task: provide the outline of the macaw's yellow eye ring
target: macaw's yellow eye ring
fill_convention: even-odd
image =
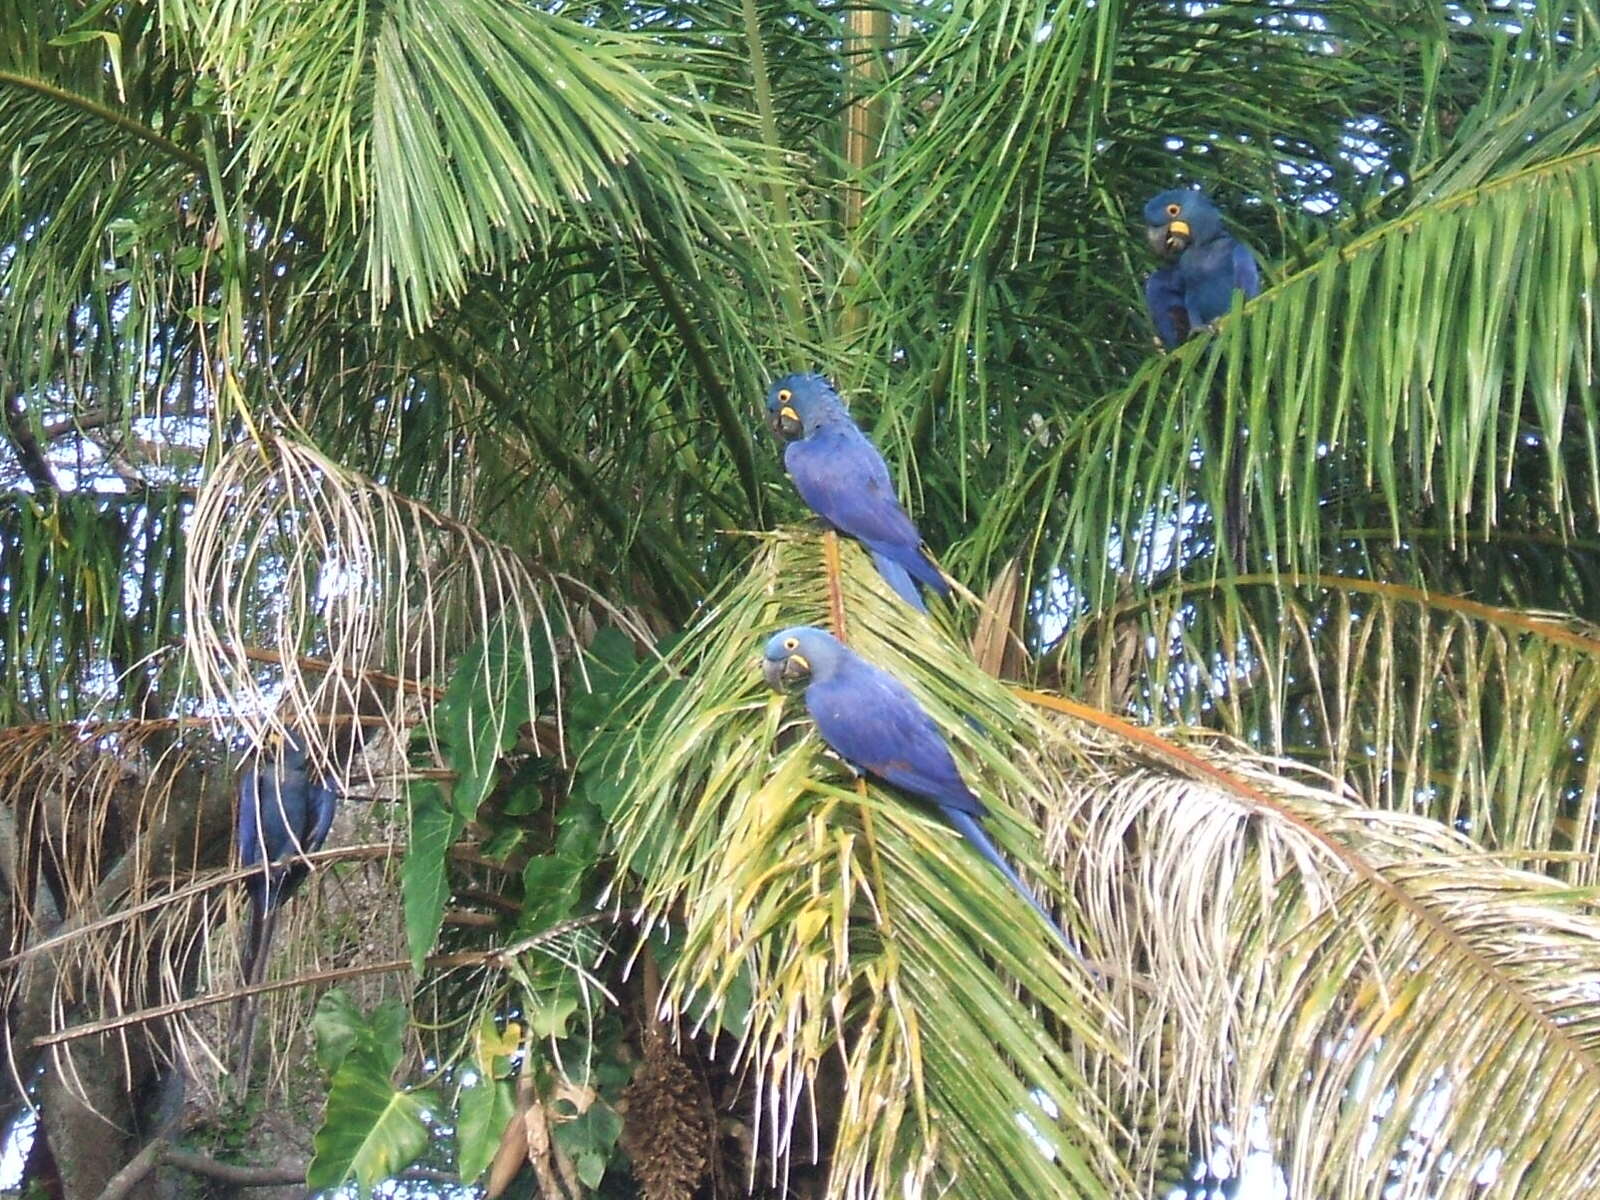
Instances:
[[[791,637],[784,640],[783,644],[783,648],[787,651],[791,652],[797,649],[799,644],[797,638]]]
[[[1182,210],[1180,205],[1176,203],[1166,205],[1166,214],[1170,217],[1177,216]]]
[[[787,404],[792,398],[793,393],[789,388],[779,389],[776,398],[782,404]]]

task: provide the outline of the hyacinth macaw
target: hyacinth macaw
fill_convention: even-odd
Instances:
[[[882,576],[914,609],[927,611],[917,586],[918,581],[942,596],[949,594],[949,585],[923,549],[920,533],[899,502],[884,458],[849,416],[842,401],[826,379],[816,374],[793,374],[777,380],[769,390],[766,403],[769,425],[785,445],[784,464],[804,502],[828,525],[864,543]]]
[[[310,867],[298,857],[319,849],[328,835],[336,810],[336,795],[321,777],[314,773],[305,750],[291,737],[275,748],[265,749],[240,779],[234,836],[242,865],[253,869],[246,882],[252,910],[242,959],[246,985],[261,982],[278,911],[306,877]],[[242,998],[235,1014],[244,1068],[248,1072],[250,1042],[253,1029],[253,1008]]]
[[[1223,228],[1221,215],[1202,192],[1178,188],[1161,193],[1147,202],[1144,211],[1150,248],[1167,263],[1150,274],[1145,286],[1147,306],[1161,345],[1170,350],[1181,344],[1191,333],[1211,324],[1230,310],[1234,290],[1242,291],[1246,299],[1256,296],[1260,289],[1258,266],[1252,252]]]
[[[855,654],[830,634],[814,627],[800,626],[779,631],[766,642],[762,672],[769,687],[781,692],[804,689],[805,704],[822,738],[850,767],[934,804],[940,812],[1042,917],[1073,954],[1078,954],[1050,914],[1002,856],[979,823],[988,811],[962,778],[949,749],[931,718],[901,681]]]

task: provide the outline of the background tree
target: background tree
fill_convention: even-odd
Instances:
[[[1241,1183],[1252,1146],[1273,1157],[1294,1196],[1592,1196],[1600,1172],[1595,722],[1597,500],[1594,280],[1600,272],[1600,23],[1584,4],[970,3],[873,7],[410,0],[302,7],[269,0],[22,3],[0,4],[0,385],[10,484],[0,521],[0,842],[10,1063],[3,1108],[28,1181],[75,1198],[188,1178],[369,1183],[409,1169],[557,1196],[770,1193],[1159,1196],[1207,1171]],[[933,817],[874,789],[852,789],[754,669],[761,637],[801,620],[826,624],[914,685],[997,812],[998,837],[1041,883],[1104,977],[1052,958],[1049,934]],[[234,776],[246,751],[293,728],[348,797],[263,985],[276,1055],[254,1103],[304,1113],[325,1092],[315,1144],[252,1146],[235,1168],[218,1093],[243,898],[227,853]],[[855,548],[811,533],[757,421],[766,380],[793,367],[828,370],[897,470],[918,523],[969,596],[925,624],[893,604]],[[1266,265],[1264,295],[1172,354],[1155,354],[1140,306],[1142,200],[1186,180],[1205,183]],[[1212,515],[1242,477],[1248,521],[1243,567],[1217,552]]]

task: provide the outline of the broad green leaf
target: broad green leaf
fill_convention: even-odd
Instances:
[[[334,1072],[351,1052],[359,1047],[370,1053],[378,1063],[387,1062],[386,1070],[392,1070],[401,1057],[407,1021],[406,1009],[397,1001],[387,1001],[377,1006],[370,1015],[362,1012],[342,989],[334,988],[319,999],[312,1017],[318,1065],[326,1072]]]
[[[515,742],[519,728],[530,718],[530,692],[547,688],[552,675],[543,651],[544,637],[529,638],[501,617],[484,637],[472,645],[460,658],[435,713],[447,763],[457,774],[451,802],[463,819],[470,819],[495,783],[498,757]],[[526,656],[540,649],[530,682]]]
[[[511,1083],[480,1075],[473,1083],[462,1088],[459,1096],[456,1128],[457,1160],[462,1180],[469,1182],[476,1179],[492,1161],[506,1125],[516,1114],[513,1088]]]
[[[404,1091],[393,1087],[383,1057],[362,1047],[347,1054],[332,1079],[322,1125],[314,1137],[314,1156],[307,1172],[306,1185],[314,1191],[337,1187],[353,1179],[362,1195],[416,1159],[428,1145],[428,1129],[422,1118],[433,1102],[429,1093]]]
[[[437,783],[425,780],[411,785],[412,829],[402,872],[402,892],[407,940],[414,969],[420,973],[424,962],[436,942],[449,892],[447,877],[446,854],[466,822],[457,811],[446,807]]]
[[[597,1098],[581,1113],[566,1121],[553,1124],[553,1137],[577,1162],[585,1184],[590,1187],[598,1186],[622,1130],[622,1118],[609,1104]]]
[[[312,1021],[318,1066],[326,1073],[334,1072],[348,1053],[364,1037],[369,1035],[370,1027],[366,1017],[343,990],[336,988],[325,993],[317,1002]]]
[[[524,902],[521,925],[531,931],[545,928],[569,917],[579,898],[581,879],[591,864],[556,854],[531,858],[523,870]]]
[[[567,1023],[579,1007],[579,998],[568,990],[562,989],[554,992],[543,992],[527,1001],[527,1017],[530,1029],[535,1036],[541,1038],[563,1038],[567,1036]]]

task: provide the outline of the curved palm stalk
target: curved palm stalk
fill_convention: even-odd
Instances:
[[[469,529],[344,469],[306,444],[275,437],[260,446],[244,444],[217,465],[197,500],[189,538],[185,577],[188,652],[204,704],[221,719],[240,724],[258,744],[269,728],[302,731],[317,755],[342,767],[352,750],[348,738],[339,753],[327,715],[378,711],[396,739],[415,710],[414,693],[442,679],[450,658],[498,623],[511,640],[506,656],[483,655],[481,689],[505,697],[513,686],[526,691],[526,712],[540,712],[535,682],[546,664],[560,695],[563,656],[569,648],[575,616],[556,581]],[[245,652],[252,645],[276,654],[278,669],[266,676]],[[381,693],[362,683],[370,671],[382,671],[392,685]],[[320,658],[313,680],[300,658],[308,653]],[[431,729],[431,704],[419,712],[424,726]],[[507,731],[485,730],[497,740]]]
[[[1593,883],[1600,856],[1594,810],[1600,767],[1586,750],[1600,738],[1600,639],[1587,624],[1503,609],[1376,580],[1324,577],[1258,577],[1180,586],[1157,594],[1117,621],[1132,620],[1132,644],[1159,650],[1118,665],[1102,650],[1087,674],[1062,677],[1068,690],[1093,695],[1103,674],[1117,666],[1136,675],[1134,710],[1147,718],[1217,726],[1233,736],[1316,765],[1342,780],[1369,806],[1421,813],[1455,824],[1506,861],[1585,887]],[[1076,662],[1081,644],[1071,637],[1059,655],[1063,665]]]
[[[780,534],[765,540],[746,578],[722,592],[671,658],[688,679],[655,678],[619,709],[627,724],[611,738],[608,764],[626,783],[613,826],[621,865],[636,881],[645,925],[662,925],[682,950],[665,982],[662,1005],[680,1014],[723,1003],[735,978],[747,972],[754,997],[737,1051],[758,1079],[757,1124],[776,1164],[811,1150],[790,1140],[824,1056],[839,1056],[843,1094],[817,1097],[818,1108],[839,1113],[832,1148],[832,1195],[887,1196],[954,1178],[963,1196],[1106,1196],[1127,1194],[1110,1142],[1116,1123],[1090,1090],[1069,1046],[1081,1046],[1098,1061],[1115,1060],[1112,1026],[1083,968],[1040,951],[1050,940],[1031,911],[933,815],[873,787],[853,792],[839,768],[822,765],[804,718],[764,693],[756,662],[761,636],[788,623],[829,621],[831,581],[815,538]],[[1009,810],[1059,802],[1032,714],[971,663],[959,642],[906,613],[853,542],[844,544],[839,580],[852,646],[909,681],[974,770],[1001,842],[1015,849],[1026,843]]]

